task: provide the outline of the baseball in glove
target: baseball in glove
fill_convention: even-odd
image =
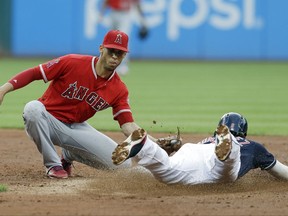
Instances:
[[[181,147],[183,145],[181,136],[180,135],[180,130],[178,126],[177,129],[177,135],[174,135],[162,138],[157,139],[156,142],[160,147],[166,151],[168,155],[170,155],[178,151]]]
[[[146,39],[148,36],[149,32],[147,27],[143,25],[139,30],[138,35],[138,37],[142,40]]]

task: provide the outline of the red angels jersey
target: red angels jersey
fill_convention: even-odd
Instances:
[[[136,3],[140,0],[107,0],[107,5],[111,8],[115,10],[130,10],[130,9],[132,6],[132,4]]]
[[[94,115],[97,112],[112,107],[114,120],[119,122],[120,126],[127,122],[133,122],[133,119],[130,107],[128,103],[128,91],[126,85],[121,80],[115,70],[109,79],[104,79],[98,76],[95,70],[95,67],[98,57],[82,55],[70,54],[39,65],[44,82],[51,81],[50,85],[39,100],[44,104],[48,112],[50,113],[59,120],[68,123],[77,123],[85,121]]]

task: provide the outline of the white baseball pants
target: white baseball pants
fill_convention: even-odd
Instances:
[[[147,137],[147,139],[142,149],[133,159],[140,165],[148,169],[154,176],[158,180],[167,184],[173,184],[178,183],[186,185],[190,185],[207,183],[228,182],[236,181],[240,167],[240,147],[233,135],[232,150],[229,158],[224,161],[220,161],[215,154],[215,144],[197,144],[187,143],[182,146],[173,156],[169,157],[165,151]]]

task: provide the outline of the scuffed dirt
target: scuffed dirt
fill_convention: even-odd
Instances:
[[[151,175],[143,169],[134,168],[130,170],[114,171],[103,171],[94,169],[76,162],[72,177],[66,180],[46,179],[41,157],[32,141],[28,138],[23,130],[0,130],[0,184],[5,184],[9,191],[0,193],[0,215],[124,215],[181,215],[185,216],[192,215],[288,215],[288,183],[276,180],[264,171],[254,170],[235,183],[225,184],[186,186],[177,185],[167,186],[155,180]],[[288,164],[288,137],[264,136],[250,137],[264,144],[281,162]],[[194,142],[199,141],[208,135],[193,135],[183,134],[183,142]],[[125,138],[119,133],[105,133],[120,143]],[[155,137],[163,137],[169,134],[151,134]]]

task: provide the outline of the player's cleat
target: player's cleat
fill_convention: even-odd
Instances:
[[[143,129],[137,129],[123,142],[116,147],[112,154],[112,160],[115,165],[119,165],[129,158],[134,157],[142,148],[146,140],[147,136],[147,134],[145,130]]]
[[[68,178],[68,174],[67,173],[63,168],[62,166],[55,166],[53,167],[49,169],[48,168],[47,175],[50,178],[52,178],[64,179]]]
[[[72,163],[66,161],[63,157],[62,155],[61,161],[63,169],[67,172],[68,176],[71,176],[72,172]]]
[[[232,143],[231,136],[229,132],[229,128],[225,125],[220,125],[217,127],[216,134],[216,142],[215,153],[219,160],[224,161],[228,158],[231,152],[232,147]]]

